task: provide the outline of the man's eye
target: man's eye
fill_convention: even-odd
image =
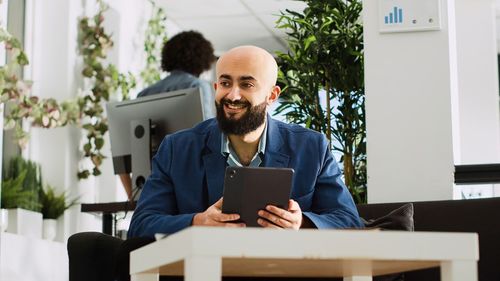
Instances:
[[[224,87],[228,87],[230,84],[230,83],[226,81],[223,81],[219,82],[220,85]]]
[[[244,88],[249,88],[253,87],[253,84],[249,83],[243,83],[240,85]]]

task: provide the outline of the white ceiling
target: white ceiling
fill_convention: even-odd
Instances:
[[[275,28],[275,23],[281,11],[288,9],[301,12],[305,7],[304,2],[291,0],[156,0],[157,4],[164,8],[168,18],[167,30],[170,36],[182,30],[196,30],[201,32],[214,46],[217,56],[235,46],[247,44],[257,45],[271,52],[286,50],[286,44],[283,39],[285,35],[283,31]],[[500,0],[495,0],[496,4],[497,38],[497,45],[500,53]]]
[[[281,11],[288,9],[296,11],[302,11],[306,5],[302,1],[282,0],[157,0],[156,3],[165,9],[170,25],[166,24],[169,32],[181,30],[196,30],[202,33],[207,39],[211,41],[218,55],[236,46],[248,44],[259,46],[271,52],[286,50],[285,35],[283,31],[275,28],[275,23]],[[172,28],[173,23],[177,28]]]

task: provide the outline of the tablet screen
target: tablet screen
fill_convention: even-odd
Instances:
[[[255,226],[260,226],[257,222],[258,216],[257,212],[270,204],[287,210],[290,195],[293,175],[293,169],[287,168],[274,168],[260,167],[256,168],[246,167],[227,167],[225,172],[222,213],[235,213],[240,214],[240,221],[244,222],[248,227]]]

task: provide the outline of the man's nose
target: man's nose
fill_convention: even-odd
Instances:
[[[232,101],[240,100],[241,98],[240,90],[239,87],[232,87],[229,93],[227,94],[226,98]]]

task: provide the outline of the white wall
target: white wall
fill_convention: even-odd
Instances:
[[[456,0],[456,16],[458,66],[459,96],[459,115],[458,119],[460,139],[459,158],[455,160],[455,164],[495,163],[500,161],[500,124],[499,107],[497,49],[496,35],[495,0]]]
[[[364,25],[367,141],[368,202],[378,202],[437,199],[452,199],[451,187],[453,180],[453,165],[452,106],[451,101],[458,97],[456,77],[456,72],[453,67],[455,63],[455,37],[453,7],[453,1],[443,0],[441,9],[442,31],[382,34],[378,33],[378,1],[365,0],[363,15]]]
[[[27,0],[26,49],[31,62],[26,71],[28,79],[33,79],[33,94],[45,98],[55,98],[60,101],[75,97],[80,89],[90,89],[90,84],[81,77],[82,60],[77,51],[78,19],[84,15],[90,16],[95,14],[97,7],[95,0],[83,1],[73,1],[59,0],[45,1]],[[32,159],[41,163],[44,181],[53,185],[60,190],[66,189],[72,196],[81,195],[80,201],[86,203],[122,201],[126,200],[126,194],[113,172],[109,142],[105,145],[103,152],[107,157],[101,167],[102,175],[96,178],[92,177],[86,180],[78,181],[76,175],[78,168],[90,167],[88,160],[80,161],[81,157],[82,131],[75,126],[48,130],[33,128],[27,154]],[[107,32],[112,34],[114,45],[106,61],[112,63],[122,72],[130,71],[138,74],[145,64],[145,58],[143,50],[144,31],[151,12],[151,5],[147,1],[129,0],[111,0],[106,2],[109,6],[109,10],[105,12],[104,26]],[[101,218],[88,214],[82,214],[78,205],[65,214],[66,228],[60,232],[60,241],[64,240],[72,233],[89,230],[101,230]],[[140,87],[130,95],[134,98]],[[118,100],[119,96],[112,96],[110,100]]]
[[[2,259],[0,263],[0,280],[5,281],[64,281],[68,280],[69,272],[68,258],[65,243],[43,240],[5,232],[0,234],[0,242],[3,246],[0,250],[0,256]]]
[[[83,13],[83,8],[80,2],[59,0],[44,1],[28,0],[27,5],[25,48],[30,59],[30,64],[26,72],[26,79],[33,80],[33,94],[42,98],[54,98],[60,101],[75,98],[78,88],[83,85],[79,74],[82,62],[77,53],[77,29],[78,19]],[[31,128],[31,138],[27,152],[29,158],[41,164],[44,182],[50,184],[60,191],[66,190],[70,196],[81,196],[81,202],[93,201],[96,196],[95,191],[98,187],[77,181],[76,175],[79,165],[80,154],[79,149],[81,134],[79,129],[75,125],[62,128],[52,129]],[[100,230],[100,221],[95,219],[92,215],[80,215],[79,206],[73,208],[67,218],[72,224],[67,223],[65,229],[61,229],[58,239],[63,241],[72,233],[81,229],[90,230]]]
[[[436,31],[383,34],[378,33],[378,1],[365,0],[364,5],[365,69],[367,129],[368,185],[368,202],[414,201],[448,199],[453,199],[454,164],[496,162],[500,161],[499,152],[498,82],[496,66],[493,8],[492,0],[471,1],[463,0],[441,0],[441,12],[442,30]]]

